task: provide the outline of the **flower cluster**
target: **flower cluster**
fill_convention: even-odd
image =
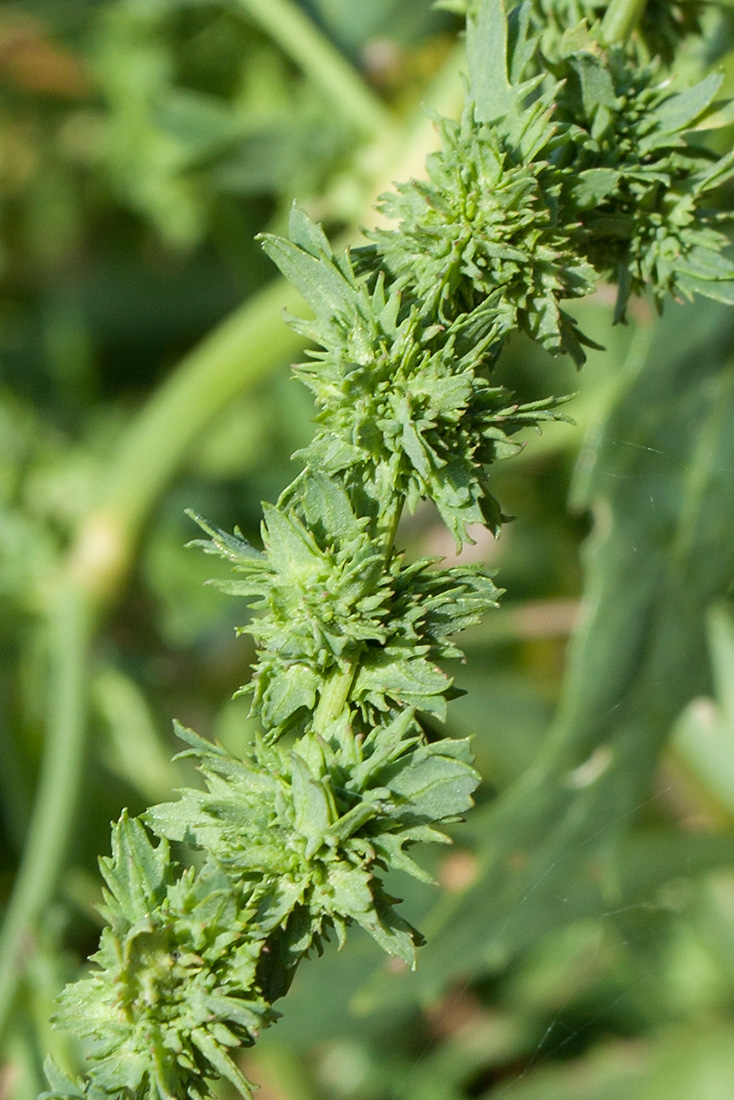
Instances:
[[[76,1084],[51,1066],[49,1100],[109,1096],[156,1100],[183,1095],[205,1100],[209,1081],[224,1075],[247,1097],[251,1087],[232,1058],[232,1050],[249,1044],[277,1017],[271,1003],[286,993],[298,963],[334,929],[341,944],[351,923],[360,924],[384,950],[413,966],[420,934],[398,914],[380,879],[381,870],[398,867],[425,881],[431,880],[406,851],[418,841],[448,841],[436,826],[465,812],[478,781],[467,742],[446,740],[427,745],[412,710],[364,738],[355,736],[344,716],[318,737],[306,736],[292,752],[261,744],[250,759],[238,759],[187,730],[178,731],[200,763],[208,790],[186,790],[179,801],[147,812],[146,823],[161,840],[155,847],[144,824],[124,816],[113,830],[113,857],[100,861],[108,888],[104,914],[108,920],[90,976],[66,987],[55,1019],[89,1040],[90,1083]],[[199,873],[177,870],[170,858],[168,839],[206,850],[208,861]]]
[[[410,706],[443,718],[451,682],[435,661],[462,655],[448,637],[473,623],[497,603],[498,591],[489,575],[474,566],[436,570],[434,560],[422,560],[407,566],[397,554],[386,564],[378,542],[370,535],[368,518],[356,516],[346,490],[331,478],[315,473],[298,486],[297,498],[277,509],[266,506],[263,527],[264,552],[255,551],[243,538],[220,532],[198,519],[212,539],[198,542],[207,552],[224,556],[244,578],[218,584],[227,592],[247,598],[257,614],[242,630],[252,634],[258,645],[258,657],[250,683],[242,690],[253,694],[253,712],[261,717],[267,740],[276,740],[291,728],[308,729],[330,674],[353,671],[350,698],[369,724],[378,715]]]
[[[575,212],[560,205],[559,198],[568,170],[559,170],[544,157],[558,140],[546,98],[531,110],[534,126],[524,125],[522,134],[513,133],[514,127],[478,122],[470,106],[459,123],[441,121],[442,149],[427,159],[427,181],[411,181],[382,199],[382,212],[399,223],[395,229],[374,231],[371,235],[397,285],[407,289],[424,311],[448,323],[493,301],[498,334],[520,328],[554,355],[564,351],[577,355],[578,342],[572,319],[560,308],[559,301],[589,294],[594,287],[595,271],[576,250],[573,233]]]
[[[213,856],[235,882],[250,884],[257,929],[270,937],[276,929],[280,952],[267,951],[257,977],[270,996],[280,980],[276,975],[285,957],[289,974],[305,952],[333,927],[341,943],[352,920],[363,926],[384,949],[412,964],[418,935],[395,911],[379,880],[378,869],[398,866],[422,880],[428,878],[404,850],[420,840],[446,841],[435,824],[460,816],[471,804],[471,795],[479,779],[472,766],[468,744],[450,739],[427,745],[410,709],[365,737],[355,735],[345,714],[321,733],[304,736],[293,751],[259,744],[253,757],[241,761],[189,731],[180,731],[200,761],[208,791],[186,790],[178,802],[155,807],[145,817],[157,834],[202,847]]]
[[[579,48],[563,61],[564,84],[557,100],[557,119],[568,126],[571,140],[564,156],[572,155],[576,172],[564,198],[577,206],[583,224],[576,241],[601,277],[618,282],[617,320],[622,319],[630,296],[650,287],[659,308],[666,296],[692,298],[695,292],[728,303],[734,302],[734,265],[721,253],[729,241],[717,227],[722,217],[705,205],[714,191],[734,176],[734,154],[718,157],[696,139],[695,127],[711,108],[724,76],[714,73],[690,89],[674,93],[660,77],[659,66],[634,67],[618,46],[600,54]]]
[[[301,454],[308,467],[345,480],[354,494],[384,500],[387,493],[404,499],[410,509],[421,499],[432,499],[458,543],[464,542],[467,523],[486,523],[497,534],[502,514],[488,487],[486,468],[496,459],[518,451],[509,438],[521,429],[556,417],[557,398],[519,404],[504,388],[491,385],[482,370],[496,358],[503,338],[513,328],[512,309],[502,296],[495,295],[449,325],[407,300],[399,284],[386,288],[385,272],[356,274],[349,256],[335,258],[324,235],[299,208],[294,208],[290,223],[290,240],[264,238],[264,247],[301,292],[315,314],[314,321],[294,321],[297,328],[320,346],[311,363],[302,364],[297,372],[313,392],[319,412],[314,440]],[[328,294],[312,277],[321,268],[328,279]]]
[[[246,1095],[250,1087],[231,1056],[231,1050],[252,1043],[259,1031],[273,1019],[273,1012],[256,987],[256,971],[265,936],[252,937],[252,892],[237,885],[216,866],[210,864],[196,876],[191,869],[178,874],[165,839],[154,847],[142,823],[123,816],[113,829],[111,858],[100,860],[107,887],[104,914],[109,923],[103,933],[91,976],[65,987],[56,1020],[89,1040],[88,1052],[95,1088],[103,1095],[132,1096],[154,1100],[185,1094],[196,1100],[209,1096],[207,1081],[223,1075]],[[49,1096],[73,1095],[72,1084],[58,1074]]]
[[[702,205],[734,172],[732,156],[717,157],[694,139],[693,130],[709,113],[720,82],[713,76],[687,91],[673,91],[636,50],[609,45],[582,23],[549,42],[537,22],[551,0],[528,0],[507,19],[501,0],[475,0],[468,21],[469,101],[460,122],[440,121],[442,147],[429,161],[426,182],[403,184],[381,207],[398,225],[375,232],[353,253],[335,254],[322,230],[295,208],[288,240],[266,235],[263,247],[302,294],[314,317],[291,321],[316,346],[296,372],[314,393],[318,414],[314,440],[300,455],[305,467],[275,506],[265,505],[261,549],[198,520],[209,536],[203,549],[229,559],[238,576],[222,587],[249,602],[257,654],[249,690],[262,735],[242,760],[181,730],[201,768],[207,789],[183,791],[179,801],[148,810],[144,824],[123,817],[113,832],[113,858],[104,861],[108,921],[91,976],[66,988],[57,1019],[87,1040],[89,1077],[74,1083],[50,1066],[50,1100],[166,1100],[183,1095],[203,1100],[212,1081],[225,1076],[246,1096],[250,1092],[233,1054],[270,1023],[300,961],[333,931],[341,943],[350,925],[359,924],[389,953],[412,963],[420,935],[398,914],[381,878],[394,866],[426,878],[408,851],[417,842],[446,840],[438,826],[465,814],[478,781],[466,742],[427,739],[420,716],[443,719],[454,688],[440,662],[461,655],[452,637],[497,604],[498,592],[490,575],[476,567],[441,568],[435,560],[406,561],[395,544],[401,510],[430,499],[460,544],[475,521],[498,533],[503,517],[489,487],[488,467],[518,450],[517,432],[558,417],[558,397],[526,403],[492,382],[491,373],[507,338],[518,330],[551,352],[568,352],[581,364],[584,339],[562,304],[592,290],[600,278],[618,282],[618,320],[631,294],[649,287],[656,301],[700,293],[734,302],[734,267],[723,255],[717,215]],[[201,869],[180,870],[170,859],[169,841],[198,852]],[[552,1],[558,19],[597,10],[595,5]]]

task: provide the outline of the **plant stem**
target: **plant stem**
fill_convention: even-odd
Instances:
[[[323,687],[314,713],[313,724],[315,730],[320,733],[332,722],[339,718],[346,706],[353,683],[359,669],[360,660],[358,658],[344,668],[338,668],[330,674]],[[394,551],[395,536],[404,505],[404,498],[395,493],[392,506],[380,519],[380,537],[384,542],[383,548],[385,568],[389,567]]]
[[[393,129],[392,116],[335,46],[318,29],[300,7],[288,0],[239,0],[240,5],[321,90],[333,101],[340,113],[349,117],[359,130],[382,140],[385,134]]]
[[[602,36],[605,43],[610,44],[623,43],[635,28],[641,16],[647,0],[611,0],[602,22]]]
[[[314,712],[313,723],[314,729],[320,733],[341,715],[346,704],[359,664],[354,662],[344,669],[339,668],[329,676],[322,689],[317,706]]]
[[[0,937],[0,1034],[4,1027],[25,957],[33,951],[31,938],[34,925],[53,890],[65,853],[72,825],[84,750],[87,660],[94,615],[87,595],[68,577],[58,588],[49,624],[51,661],[48,704],[48,736],[28,838]]]
[[[98,507],[87,517],[72,553],[72,568],[85,588],[111,593],[125,572],[141,528],[152,507],[188,453],[199,434],[228,403],[266,377],[276,363],[281,362],[302,345],[303,339],[282,323],[282,310],[297,308],[301,297],[282,280],[276,280],[223,322],[183,360],[147,404],[125,434]]]

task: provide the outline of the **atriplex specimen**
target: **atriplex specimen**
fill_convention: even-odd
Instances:
[[[484,523],[497,535],[504,518],[489,486],[488,466],[520,449],[512,437],[522,428],[556,418],[560,397],[523,405],[490,380],[508,335],[519,330],[553,354],[568,353],[581,366],[587,341],[561,303],[593,292],[600,280],[617,283],[616,320],[623,320],[629,296],[650,287],[656,302],[699,294],[734,302],[734,267],[721,254],[726,242],[705,199],[734,173],[733,156],[717,157],[697,141],[695,130],[710,117],[721,78],[713,74],[691,89],[674,90],[640,41],[617,44],[633,27],[639,3],[617,3],[600,23],[562,29],[561,5],[529,0],[506,15],[500,0],[479,0],[467,19],[468,97],[460,122],[438,119],[442,148],[428,160],[426,181],[403,184],[380,205],[395,227],[371,232],[364,246],[339,255],[301,209],[293,209],[289,239],[265,236],[262,245],[307,301],[314,319],[291,321],[317,348],[296,373],[313,391],[318,411],[316,436],[300,456],[303,469],[275,505],[265,505],[261,550],[198,521],[211,538],[200,545],[230,561],[239,577],[223,587],[250,602],[257,655],[249,690],[262,735],[242,760],[186,730],[179,730],[206,779],[207,790],[186,789],[178,802],[152,808],[138,821],[123,815],[113,832],[111,857],[103,859],[107,923],[91,976],[66,987],[56,1019],[88,1040],[89,1076],[76,1084],[50,1065],[51,1097],[204,1098],[212,1080],[225,1076],[247,1096],[250,1088],[232,1054],[277,1017],[272,1004],[287,992],[298,963],[333,931],[341,942],[355,921],[386,950],[412,966],[421,935],[399,915],[381,880],[390,867],[427,878],[408,852],[419,841],[446,841],[439,827],[468,810],[478,779],[466,741],[426,739],[419,715],[443,719],[453,686],[441,663],[461,655],[451,638],[497,604],[498,590],[482,568],[405,560],[395,542],[402,511],[431,499],[460,547],[470,524]],[[200,869],[182,869],[171,858],[170,840],[200,850]]]

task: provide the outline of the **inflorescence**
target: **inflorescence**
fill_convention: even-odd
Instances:
[[[312,319],[291,321],[316,347],[296,375],[312,390],[317,408],[316,436],[300,456],[304,469],[275,505],[265,505],[261,549],[199,521],[208,536],[203,548],[230,561],[238,577],[222,587],[249,603],[257,656],[248,690],[262,735],[241,760],[189,731],[179,731],[199,765],[207,787],[114,826],[112,857],[103,861],[107,922],[91,975],[65,988],[56,1019],[86,1040],[87,1077],[74,1083],[51,1064],[46,1100],[169,1100],[183,1095],[202,1100],[220,1076],[250,1095],[234,1054],[277,1017],[272,1005],[287,992],[298,963],[334,932],[341,943],[351,923],[360,925],[389,953],[412,965],[420,936],[399,914],[381,879],[390,867],[428,878],[408,852],[419,841],[447,841],[440,827],[466,813],[478,780],[466,741],[427,739],[420,715],[442,719],[454,689],[442,663],[462,655],[451,638],[498,603],[493,577],[477,566],[442,568],[436,560],[406,561],[394,544],[401,511],[430,499],[460,546],[478,521],[498,533],[504,518],[488,482],[491,464],[518,451],[517,431],[559,417],[559,398],[524,404],[490,379],[507,337],[519,331],[551,352],[583,362],[587,340],[564,305],[608,280],[617,284],[616,320],[623,320],[629,297],[649,287],[656,302],[699,294],[734,302],[734,266],[722,254],[721,215],[704,204],[734,173],[733,156],[719,157],[698,141],[696,129],[712,111],[720,76],[677,92],[644,46],[604,44],[594,5],[528,0],[506,16],[501,0],[473,3],[467,25],[469,96],[460,121],[437,119],[442,145],[428,160],[426,180],[406,183],[380,201],[394,227],[370,232],[365,246],[335,255],[323,231],[296,207],[287,239],[265,235],[262,245],[311,306]],[[168,844],[199,851],[198,869],[178,867]]]

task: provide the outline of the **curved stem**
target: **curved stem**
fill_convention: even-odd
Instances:
[[[85,521],[71,555],[73,571],[85,587],[109,596],[126,570],[142,524],[200,433],[227,404],[267,376],[273,367],[301,347],[304,340],[282,322],[282,311],[296,309],[301,297],[282,280],[276,280],[218,326],[207,338],[185,357],[136,418],[125,435],[98,505]]]
[[[48,706],[48,736],[28,838],[0,937],[0,1033],[4,1027],[25,956],[32,951],[31,935],[35,923],[52,892],[66,849],[72,825],[84,750],[87,660],[94,614],[86,594],[69,579],[59,587],[50,620],[51,667]]]
[[[363,132],[380,139],[393,128],[392,116],[341,53],[317,28],[300,7],[288,0],[239,0],[239,4],[262,29],[334,103],[340,113],[351,118],[352,122]]]
[[[646,0],[611,0],[602,22],[602,33],[604,41],[609,44],[623,43],[629,36],[635,28],[645,7]]]

